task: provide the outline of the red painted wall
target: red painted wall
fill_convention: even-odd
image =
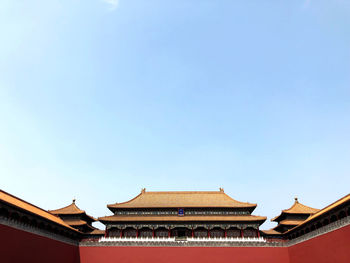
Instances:
[[[323,235],[298,244],[293,246],[289,248],[290,259],[290,263],[308,263],[312,262],[323,263],[350,263],[350,225],[342,228]]]
[[[43,237],[13,228],[6,226],[0,224],[0,262],[3,263],[79,263],[79,250],[78,246],[69,245],[58,241]]]
[[[150,262],[163,263],[194,263],[198,262],[203,263],[217,263],[222,262],[229,263],[289,263],[288,252],[288,248],[271,248],[257,247],[253,248],[239,247],[231,248],[219,247],[204,248],[206,247],[80,247],[81,263],[127,263],[146,263]]]
[[[288,248],[258,247],[253,248],[243,247],[214,247],[210,248],[200,247],[87,247],[80,247],[74,246],[2,225],[0,225],[0,263],[63,263],[122,263],[126,262],[133,263],[146,263],[150,262],[155,263],[192,263],[196,262],[205,263],[218,263],[222,262],[243,263],[307,263],[311,262],[324,263],[350,263],[350,226],[344,227],[340,229],[293,246]]]

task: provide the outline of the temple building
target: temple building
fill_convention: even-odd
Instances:
[[[106,235],[110,237],[171,237],[180,238],[243,237],[260,237],[259,227],[266,219],[266,217],[251,215],[257,204],[240,202],[225,194],[221,187],[219,191],[187,191],[153,192],[142,189],[141,193],[134,198],[126,202],[106,205],[113,212],[112,216],[99,217],[99,221],[106,225]]]
[[[65,223],[74,228],[85,234],[90,235],[98,235],[102,236],[104,235],[104,231],[98,229],[93,226],[92,227],[92,223],[97,221],[95,218],[89,215],[83,210],[80,209],[75,203],[76,199],[73,199],[72,203],[69,205],[65,207],[59,209],[53,210],[49,210],[50,213],[55,215],[62,219]]]
[[[143,192],[128,202],[108,206],[115,214],[101,219],[107,227],[106,236],[91,235],[90,228],[83,224],[71,223],[68,218],[85,221],[90,227],[92,218],[76,206],[75,202],[67,207],[53,211],[56,215],[8,193],[0,190],[0,262],[23,262],[34,263],[39,262],[64,263],[153,262],[221,262],[302,263],[312,262],[327,263],[331,262],[344,263],[350,262],[350,194],[345,196],[315,213],[310,208],[297,202],[289,209],[283,210],[280,216],[274,219],[283,227],[282,221],[298,218],[298,225],[282,233],[275,230],[262,230],[258,233],[258,228],[265,218],[251,215],[256,205],[236,201],[225,194],[222,190],[214,192]],[[85,226],[77,231],[78,226]]]
[[[264,231],[265,233],[270,234],[280,234],[285,232],[301,224],[302,223],[312,215],[319,211],[319,209],[316,209],[299,203],[298,198],[295,198],[295,201],[293,205],[288,209],[282,210],[281,214],[270,220],[273,222],[277,222],[278,224],[277,226],[270,230]]]

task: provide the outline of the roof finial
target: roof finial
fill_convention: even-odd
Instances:
[[[145,193],[146,192],[146,188],[142,188],[141,191],[141,193]]]
[[[72,201],[74,204],[76,200],[74,197]]]
[[[221,187],[219,188],[220,192],[224,192],[224,188]]]
[[[298,197],[293,198],[295,199],[295,202],[298,202]]]

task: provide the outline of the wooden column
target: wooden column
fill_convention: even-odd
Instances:
[[[124,237],[123,236],[123,229],[121,229],[120,232],[120,238]]]
[[[169,226],[168,232],[168,236],[170,239],[171,235],[171,230]]]
[[[241,228],[240,236],[242,239],[244,235],[243,228]]]
[[[191,235],[193,239],[194,236],[194,230],[192,226],[192,228]]]
[[[260,234],[259,227],[257,229],[257,234],[258,238],[260,238]]]
[[[155,231],[153,227],[152,232],[152,236],[154,239],[155,235]]]
[[[139,236],[139,229],[137,227],[136,232],[136,238],[140,237]]]
[[[224,236],[226,239],[227,237],[227,229],[225,227]]]
[[[210,229],[208,227],[208,238],[212,237],[210,235]]]

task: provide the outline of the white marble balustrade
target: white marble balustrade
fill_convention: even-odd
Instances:
[[[189,237],[185,239],[177,239],[181,242],[267,242],[265,241],[267,240],[262,237],[237,237],[233,238],[229,237],[213,237],[209,238]],[[172,242],[176,241],[176,237],[137,237],[139,238],[133,237],[103,237],[99,239],[99,242]]]

